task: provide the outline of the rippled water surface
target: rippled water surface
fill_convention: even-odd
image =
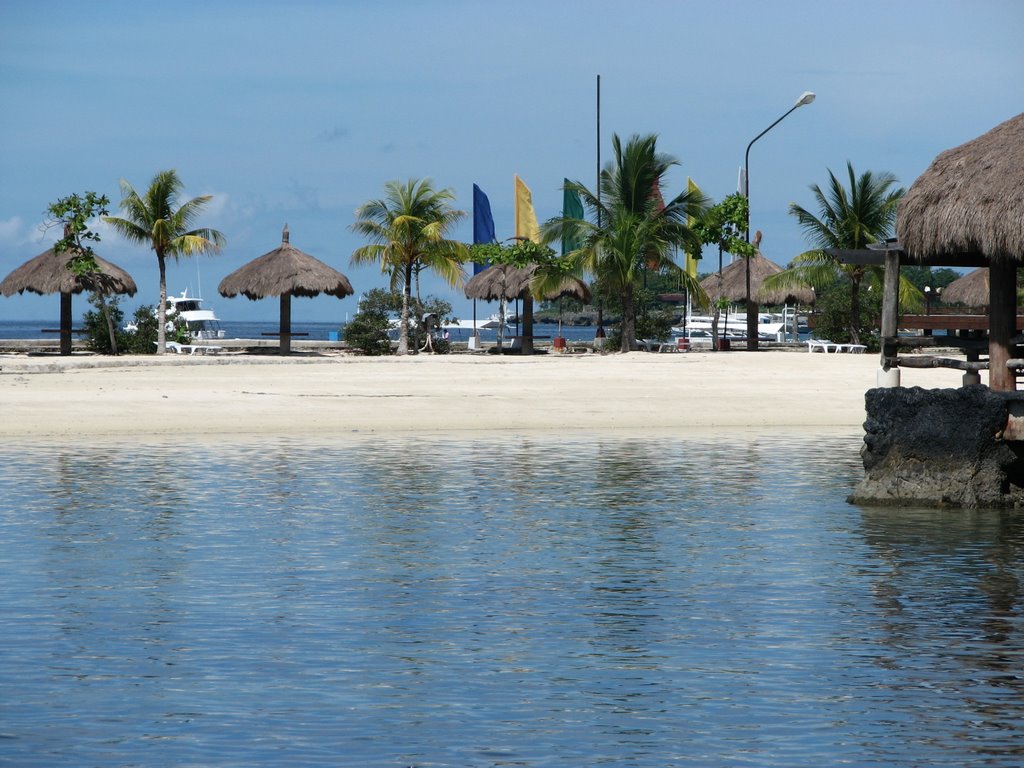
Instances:
[[[4,471],[0,483],[0,763],[21,766],[818,766],[1018,766],[1024,763],[1024,519],[1016,513],[863,510],[843,501],[860,472],[857,435],[818,437],[783,433],[749,442],[741,432],[710,438],[522,437],[471,440],[371,437],[310,443],[286,440],[182,445],[114,442],[68,447],[40,444],[0,447]]]

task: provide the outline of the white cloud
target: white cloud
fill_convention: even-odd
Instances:
[[[21,217],[15,216],[5,220],[0,220],[0,245],[7,247],[18,245],[20,241],[23,224]]]
[[[42,221],[30,225],[20,216],[14,216],[7,219],[0,219],[0,246],[9,251],[35,251],[29,255],[37,255],[39,250],[43,250],[57,240],[58,235],[53,227],[47,228]]]

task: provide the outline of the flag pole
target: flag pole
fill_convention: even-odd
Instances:
[[[601,143],[601,77],[598,73],[596,80],[596,180],[597,184],[596,189],[599,204],[601,200],[600,178],[601,164],[601,153],[600,149]],[[597,213],[597,222],[599,228],[601,225],[601,211],[599,206]]]
[[[601,76],[597,73],[596,80],[596,191],[598,203],[596,215],[598,229],[602,224],[600,175],[601,169],[601,87]],[[603,325],[603,300],[598,296],[597,303],[597,328],[595,334],[595,349],[597,346],[596,339],[600,338],[602,347],[605,336]]]

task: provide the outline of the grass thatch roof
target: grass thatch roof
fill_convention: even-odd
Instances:
[[[772,291],[762,290],[762,285],[766,278],[783,271],[782,267],[769,260],[758,251],[750,260],[750,280],[752,297],[760,304],[812,303],[814,298],[812,289],[807,288],[780,289]],[[717,271],[700,282],[710,300],[723,297],[733,302],[745,301],[746,297],[746,265],[744,259],[738,258],[721,271],[721,277]]]
[[[504,297],[506,301],[526,297],[529,293],[536,266],[531,265],[524,268],[518,268],[508,265],[491,265],[466,282],[465,292],[466,298],[493,301]],[[543,299],[552,300],[562,297],[573,297],[587,304],[591,299],[591,293],[585,282],[575,277],[566,277],[558,286],[544,293]]]
[[[949,304],[961,304],[971,307],[988,307],[990,299],[989,269],[985,268],[980,268],[972,271],[952,282],[941,291],[941,302]]]
[[[283,232],[282,245],[276,249],[253,260],[227,276],[220,283],[218,289],[221,295],[230,298],[240,294],[254,300],[275,296],[288,295],[306,297],[314,297],[322,293],[342,298],[353,294],[354,290],[345,275],[313,257],[292,246],[289,241],[289,231],[286,224]]]
[[[533,268],[518,268],[508,265],[499,264],[488,267],[472,277],[465,285],[465,294],[467,298],[489,301],[504,299],[511,300],[524,297],[528,291]]]
[[[10,273],[0,284],[0,293],[7,297],[27,291],[43,295],[57,293],[77,294],[91,288],[84,279],[70,271],[67,266],[70,256],[67,251],[57,255],[52,248],[25,263]],[[105,276],[104,287],[107,291],[121,294],[134,295],[137,290],[136,284],[130,275],[119,267],[97,256],[95,258],[101,272]]]
[[[921,259],[953,254],[967,254],[999,259],[1024,260],[1024,112],[973,140],[938,155],[929,167],[913,184],[899,206],[897,232],[901,246],[912,257]]]
[[[589,288],[584,281],[578,278],[569,276],[563,279],[559,285],[550,290],[546,291],[543,298],[550,301],[564,297],[577,299],[584,304],[590,303],[592,296]]]

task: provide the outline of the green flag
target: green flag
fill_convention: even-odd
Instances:
[[[584,219],[584,209],[579,195],[577,191],[569,188],[570,181],[564,178],[563,195],[563,218],[580,219]],[[563,236],[561,243],[561,251],[563,256],[570,252],[579,248],[583,244],[577,239]]]

